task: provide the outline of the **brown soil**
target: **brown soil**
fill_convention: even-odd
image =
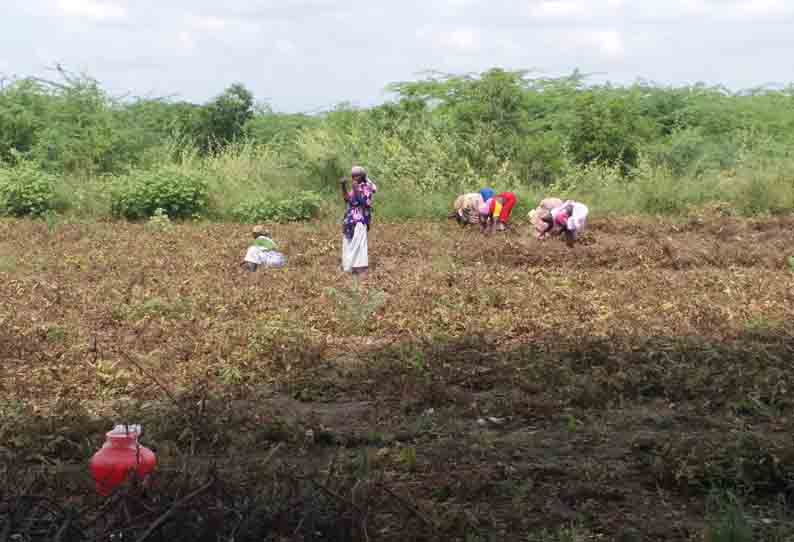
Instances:
[[[475,229],[449,224],[375,224],[369,244],[374,269],[361,291],[339,269],[338,225],[273,226],[273,234],[289,256],[289,268],[248,274],[239,265],[248,241],[247,228],[233,225],[181,225],[163,233],[128,224],[60,224],[53,233],[41,222],[0,222],[0,439],[0,462],[82,467],[113,421],[136,417],[165,469],[178,467],[185,454],[226,467],[266,457],[275,442],[284,442],[277,459],[306,473],[326,469],[329,461],[359,466],[362,456],[373,471],[438,527],[438,532],[402,531],[402,539],[519,540],[701,540],[708,528],[707,493],[715,487],[732,489],[745,499],[758,531],[789,525],[785,516],[759,523],[794,487],[794,448],[791,444],[794,336],[794,272],[787,261],[794,253],[794,219],[746,220],[723,218],[684,222],[596,219],[581,244],[570,250],[562,241],[536,242],[525,225],[486,239]],[[377,539],[399,538],[399,529],[384,527]],[[70,497],[91,492],[84,479]],[[50,486],[52,496],[67,498]]]

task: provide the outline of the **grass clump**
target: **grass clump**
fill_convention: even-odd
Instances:
[[[753,528],[744,510],[740,499],[733,493],[729,491],[719,491],[711,494],[708,500],[711,516],[711,524],[707,529],[705,538],[706,542],[753,542]]]
[[[334,302],[343,326],[351,333],[358,331],[366,330],[372,323],[372,319],[375,315],[386,303],[386,295],[384,291],[377,289],[366,289],[357,282],[351,287],[336,288],[330,287],[325,291]]]

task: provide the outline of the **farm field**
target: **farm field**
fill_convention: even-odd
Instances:
[[[193,514],[169,514],[170,540],[200,540],[206,530],[241,540],[327,540],[750,540],[721,537],[732,528],[768,541],[794,538],[794,448],[791,437],[794,426],[794,218],[744,219],[708,215],[698,219],[670,220],[595,218],[581,244],[571,251],[561,242],[539,243],[530,237],[528,224],[486,239],[475,229],[434,222],[375,223],[370,237],[371,277],[361,288],[339,270],[341,230],[334,222],[273,226],[272,234],[289,258],[288,268],[247,274],[239,265],[250,238],[246,225],[187,223],[158,228],[129,223],[8,220],[0,222],[0,483],[0,503],[20,495],[47,494],[57,506],[96,511],[102,504],[93,493],[86,463],[115,422],[143,423],[143,443],[156,451],[161,468],[160,494],[176,500],[217,471],[225,486],[194,497]],[[168,507],[151,494],[153,512],[139,521],[149,526]]]

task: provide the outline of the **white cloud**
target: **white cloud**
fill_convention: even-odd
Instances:
[[[608,31],[598,31],[592,33],[592,39],[603,55],[610,57],[619,57],[623,55],[624,51],[622,36],[617,32],[613,30]]]
[[[456,10],[479,4],[479,0],[443,0],[444,7],[448,9]]]
[[[718,21],[746,22],[764,20],[776,20],[781,16],[794,14],[794,4],[788,0],[678,0],[677,11],[678,16],[684,18],[700,17]],[[665,6],[664,10],[669,12],[670,8],[676,13],[675,4]]]
[[[125,7],[114,3],[95,0],[57,0],[57,7],[60,12],[65,15],[99,20],[124,18],[128,15]]]
[[[432,29],[430,25],[423,25],[415,29],[414,33],[415,37],[419,39],[423,39],[431,35]]]
[[[553,19],[579,16],[588,11],[587,7],[580,2],[569,0],[546,0],[529,6],[529,14],[531,17],[545,19]]]
[[[612,30],[605,30],[585,31],[568,32],[562,40],[571,44],[578,49],[588,50],[593,49],[601,56],[613,60],[620,58],[624,55],[625,49],[622,36],[618,31]]]
[[[294,53],[296,49],[294,43],[288,40],[280,39],[275,41],[275,47],[278,52],[284,54],[289,54]]]
[[[479,32],[469,29],[458,29],[447,32],[442,32],[437,39],[438,43],[445,47],[457,50],[463,52],[468,52],[480,50],[480,37]]]
[[[741,16],[745,15],[750,16],[770,16],[781,15],[792,12],[792,7],[783,0],[750,0],[748,1],[741,1],[737,3],[736,10],[737,14]]]
[[[201,16],[191,15],[188,20],[191,26],[196,29],[206,31],[221,31],[228,27],[228,22],[223,18],[215,16]]]
[[[196,47],[196,42],[193,34],[187,31],[180,31],[177,35],[177,40],[180,48],[184,51],[188,52],[193,51]]]
[[[683,9],[683,11],[692,14],[702,14],[711,11],[713,7],[708,0],[680,0],[680,4]]]

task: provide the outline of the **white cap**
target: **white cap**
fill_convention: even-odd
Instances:
[[[142,431],[142,428],[140,424],[118,424],[114,426],[113,430],[107,433],[107,436],[114,437],[123,437],[135,434],[136,435],[140,435]]]

